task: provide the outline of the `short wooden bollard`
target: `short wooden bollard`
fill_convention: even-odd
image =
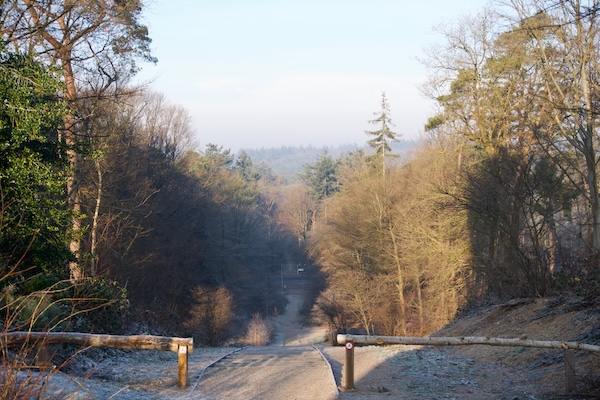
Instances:
[[[350,341],[345,344],[346,351],[345,352],[345,360],[343,373],[344,381],[343,388],[346,390],[354,390],[354,342]]]
[[[42,341],[39,345],[37,353],[35,359],[35,363],[36,367],[43,368],[45,368],[49,366],[50,362],[49,351],[47,343],[46,343]]]
[[[566,393],[572,393],[576,388],[575,354],[573,349],[564,349],[565,367],[566,389]]]
[[[183,388],[187,386],[188,364],[188,350],[187,346],[180,345],[178,349],[178,383],[179,387]]]

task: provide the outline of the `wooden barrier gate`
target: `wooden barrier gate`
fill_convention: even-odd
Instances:
[[[517,347],[530,347],[537,348],[560,349],[564,350],[565,362],[566,392],[574,392],[576,384],[574,349],[596,352],[600,352],[600,346],[580,343],[578,342],[544,341],[539,340],[480,337],[409,337],[387,336],[373,336],[359,335],[337,334],[337,342],[346,346],[346,354],[344,368],[344,381],[342,386],[347,390],[354,390],[354,344],[382,345],[389,344],[442,346],[467,345],[483,345]]]
[[[128,349],[151,350],[170,351],[178,353],[178,385],[181,387],[187,387],[188,363],[188,354],[193,351],[193,338],[184,338],[143,335],[126,336],[112,335],[92,334],[72,332],[11,332],[0,334],[0,345],[29,342],[34,343],[40,347],[39,355],[40,361],[47,364],[48,360],[42,360],[43,356],[47,357],[47,346],[50,344],[70,344],[91,347],[98,347]]]

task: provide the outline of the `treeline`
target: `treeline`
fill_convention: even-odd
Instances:
[[[0,3],[0,100],[0,314],[0,330],[41,329],[193,335],[202,343],[214,344],[241,334],[250,321],[281,312],[287,305],[278,285],[282,263],[304,261],[296,238],[285,224],[282,188],[267,167],[254,165],[245,152],[234,157],[229,150],[213,144],[196,149],[188,112],[158,94],[130,85],[138,60],[155,61],[149,51],[150,40],[146,27],[139,22],[143,4],[138,1],[35,2],[15,0]]]
[[[321,147],[311,146],[286,146],[266,148],[246,148],[242,150],[249,155],[259,169],[263,165],[269,168],[276,176],[280,177],[287,183],[295,183],[299,182],[298,175],[302,173],[305,166],[315,163],[323,152],[326,152],[334,158],[361,149],[368,152],[371,149],[365,144],[350,144],[335,146],[325,146]],[[394,153],[401,155],[407,153],[417,145],[416,141],[399,140],[401,141],[390,143],[391,148]]]
[[[441,27],[446,44],[432,50],[426,61],[432,72],[424,89],[437,103],[440,111],[426,123],[427,143],[400,167],[365,156],[334,159],[325,155],[309,169],[305,180],[316,194],[324,181],[334,182],[335,190],[319,202],[308,238],[310,254],[328,275],[329,289],[318,299],[315,312],[335,329],[344,330],[359,326],[368,333],[399,335],[428,333],[452,319],[462,305],[483,298],[539,297],[569,291],[594,299],[600,291],[600,197],[598,192],[599,154],[598,118],[600,5],[597,1],[519,1],[463,19],[457,25]],[[383,132],[386,120],[383,111],[377,119]]]

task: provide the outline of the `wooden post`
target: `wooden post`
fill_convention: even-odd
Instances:
[[[573,349],[564,349],[565,365],[566,389],[566,393],[570,393],[576,390],[576,378],[575,355]]]
[[[188,350],[186,345],[180,345],[178,351],[178,383],[179,387],[183,388],[187,386],[188,364]]]
[[[346,390],[354,390],[354,343],[350,341],[351,342],[346,342],[345,346],[346,350],[345,355],[345,359],[343,375],[344,381],[343,388]]]
[[[48,349],[48,345],[45,341],[41,341],[38,346],[38,350],[35,359],[35,365],[40,368],[44,368],[48,367],[50,363],[50,359]]]

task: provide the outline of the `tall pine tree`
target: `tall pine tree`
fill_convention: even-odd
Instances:
[[[381,128],[373,131],[364,131],[372,138],[367,142],[369,146],[375,150],[375,155],[371,158],[374,163],[379,163],[381,166],[382,176],[385,176],[385,167],[386,157],[392,155],[389,141],[398,141],[400,135],[392,131],[391,128],[395,126],[392,122],[390,108],[384,91],[381,100],[381,107],[380,111],[374,113],[376,118],[368,122]]]

